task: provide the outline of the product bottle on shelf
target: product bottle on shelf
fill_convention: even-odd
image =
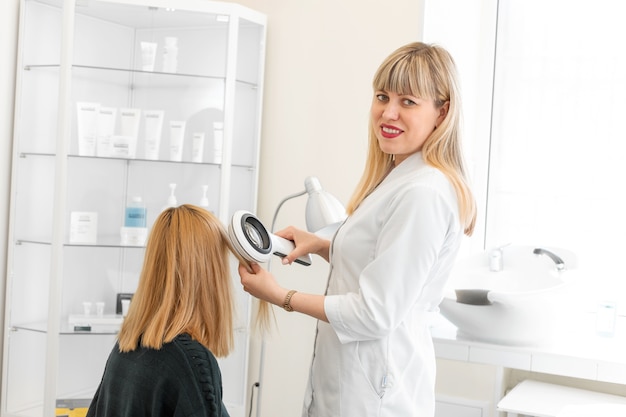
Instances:
[[[214,158],[213,162],[217,164],[221,164],[222,160],[223,139],[224,135],[223,128],[224,126],[222,122],[213,122],[214,132],[214,139],[213,146]]]
[[[147,209],[141,197],[135,195],[125,209],[125,214],[124,225],[121,229],[121,245],[137,246],[144,246],[147,235]]]
[[[207,210],[208,212],[209,208],[209,201],[207,195],[208,189],[208,185],[203,185],[202,188],[203,192],[202,197],[200,201],[199,206]]]
[[[125,227],[140,227],[138,228],[146,227],[146,218],[147,210],[143,201],[140,196],[134,196],[131,201],[126,208],[125,213]]]
[[[177,37],[165,37],[164,49],[163,60],[163,72],[176,73],[177,71],[177,60],[178,52]]]
[[[205,134],[202,132],[197,132],[192,134],[192,162],[201,163],[203,162],[204,144],[205,138]]]
[[[171,207],[176,207],[177,205],[177,199],[175,195],[175,190],[177,185],[174,183],[170,183],[169,186],[170,190],[170,194],[168,197],[167,202],[164,208],[162,209],[164,210]]]

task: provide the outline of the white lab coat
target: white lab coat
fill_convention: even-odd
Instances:
[[[343,224],[333,239],[325,311],[330,323],[318,322],[313,358],[302,414],[307,417],[433,417],[434,413],[435,356],[427,319],[430,312],[436,311],[443,295],[443,289],[459,247],[463,231],[459,221],[457,198],[453,187],[441,172],[425,163],[420,152],[411,156],[394,168],[377,188]]]

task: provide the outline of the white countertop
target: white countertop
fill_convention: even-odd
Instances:
[[[473,340],[457,333],[457,328],[440,315],[433,317],[431,331],[433,338],[437,358],[468,362],[486,364],[530,371],[622,384],[626,384],[626,317],[618,316],[615,334],[611,337],[598,336],[595,331],[595,314],[587,313],[569,321],[568,325],[560,327],[551,341],[533,346],[509,346]]]
[[[626,397],[607,394],[531,380],[525,380],[514,387],[498,404],[498,410],[503,412],[536,416],[601,417],[623,417],[626,413]]]

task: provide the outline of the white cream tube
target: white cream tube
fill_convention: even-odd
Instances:
[[[137,108],[124,108],[120,110],[120,134],[129,138],[130,140],[128,151],[128,158],[136,158],[136,151],[137,139],[139,130],[141,110]]]
[[[158,160],[159,158],[160,144],[161,140],[164,115],[164,111],[160,110],[144,110],[145,130],[145,159],[152,160]]]
[[[165,40],[163,50],[163,72],[168,72],[175,73],[177,72],[178,38],[174,37],[165,37]]]
[[[96,135],[98,112],[100,107],[100,103],[86,102],[77,102],[77,125],[78,147],[78,154],[81,156],[96,156]]]
[[[199,163],[203,162],[204,151],[205,133],[201,132],[195,132],[192,137],[192,162]]]
[[[112,137],[115,131],[116,118],[118,109],[109,107],[100,107],[97,120],[96,151],[96,155],[99,157],[110,157],[112,154]]]
[[[185,121],[175,121],[171,120],[169,124],[170,128],[170,161],[182,161],[182,154],[183,148],[186,123]]]
[[[113,135],[111,139],[111,156],[117,158],[129,158],[129,151],[131,139],[129,136]]]
[[[145,71],[154,71],[155,59],[156,59],[157,43],[151,42],[146,42],[142,41],[140,44],[141,48],[142,70]]]

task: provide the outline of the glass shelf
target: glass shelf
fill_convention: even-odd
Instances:
[[[85,156],[70,154],[67,158],[102,160],[112,160],[134,162],[163,163],[185,165],[210,166],[214,166],[221,167],[221,164],[209,162],[176,161],[164,160],[152,160],[141,158],[129,158],[109,157]],[[35,157],[55,157],[56,155],[52,153],[22,152],[18,155],[22,158],[26,158],[30,156]],[[247,168],[252,170],[256,169],[252,166],[239,164],[231,164],[232,167]]]
[[[120,325],[109,325],[91,324],[91,330],[86,331],[74,330],[74,324],[70,324],[66,322],[61,324],[60,335],[115,335],[119,333]],[[37,322],[35,323],[31,323],[15,325],[10,328],[10,331],[24,331],[47,334],[46,322]],[[249,328],[240,326],[233,329],[234,334],[246,334],[249,332]]]
[[[98,236],[98,242],[94,244],[76,243],[71,243],[65,242],[62,246],[69,247],[98,248],[130,249],[145,249],[145,246],[135,245],[123,245],[119,243],[121,237],[117,236]],[[25,244],[44,245],[50,245],[52,242],[42,239],[18,239],[16,242],[17,245]]]
[[[71,70],[85,70],[94,72],[98,71],[111,72],[118,72],[136,74],[144,76],[154,76],[158,77],[159,85],[163,85],[162,83],[163,79],[180,80],[178,83],[171,82],[174,84],[185,83],[182,80],[188,79],[213,80],[225,81],[225,76],[217,76],[197,74],[164,72],[158,71],[145,71],[137,69],[118,68],[97,66],[79,65],[73,65]],[[61,66],[57,64],[36,64],[34,65],[24,65],[24,71],[54,69],[58,70]],[[258,87],[256,83],[240,80],[235,80],[238,84],[248,85],[254,88]]]
[[[119,68],[95,66],[79,65],[72,65],[71,69],[103,70],[101,71],[120,71],[124,72],[148,74],[163,75],[170,77],[188,77],[212,79],[217,79],[224,80],[224,77],[193,74],[176,73],[156,71],[146,71],[134,69]],[[48,68],[59,69],[61,65],[55,64],[38,64],[34,65],[25,65],[23,70],[43,69]]]
[[[74,331],[74,324],[70,324],[66,322],[61,323],[59,335],[116,335],[119,331],[120,325],[92,325],[91,330],[85,331]],[[14,325],[9,330],[13,332],[18,331],[23,331],[46,334],[47,332],[47,322],[37,322],[35,323],[30,323]]]

